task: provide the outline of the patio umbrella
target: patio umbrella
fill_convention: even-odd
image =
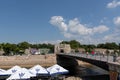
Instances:
[[[5,75],[6,70],[2,69],[0,69],[0,76],[3,75]]]
[[[2,69],[0,69],[0,80],[6,80],[6,78],[7,78],[11,75],[6,74],[6,70]]]
[[[21,70],[21,67],[16,65],[17,66],[14,66],[6,71],[5,74],[6,74],[10,75],[15,73],[16,72]]]
[[[5,80],[14,80],[19,79],[20,80],[25,79],[23,80],[27,79],[30,79],[31,77],[35,77],[35,75],[29,72],[26,68],[22,68],[22,69],[18,71],[13,74],[8,78]]]
[[[39,65],[35,65],[35,66],[29,69],[30,72],[37,75],[38,74],[40,74],[47,75],[48,73],[46,69]]]
[[[69,72],[69,71],[65,69],[57,64],[56,64],[52,66],[48,68],[47,67],[47,71],[48,71],[50,75],[61,74],[65,74]]]

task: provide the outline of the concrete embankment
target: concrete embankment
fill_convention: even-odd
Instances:
[[[50,54],[46,55],[29,55],[17,56],[19,55],[15,56],[0,56],[0,68],[7,69],[7,68],[11,68],[12,66],[19,65],[19,66],[28,68],[38,64],[45,67],[46,66],[51,66],[55,64],[56,64],[56,55],[54,54]]]

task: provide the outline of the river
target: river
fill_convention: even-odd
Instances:
[[[106,71],[102,69],[92,65],[93,66],[79,66],[79,70],[78,70],[76,75],[73,76],[76,76],[77,79],[78,77],[82,79],[83,80],[110,80],[109,77],[109,73]]]
[[[82,70],[84,74],[81,76],[80,77],[84,80],[110,80],[109,77],[109,73],[106,71],[97,67],[93,66],[88,68],[86,67],[82,67],[83,70]],[[81,68],[81,67],[80,66],[80,68]]]

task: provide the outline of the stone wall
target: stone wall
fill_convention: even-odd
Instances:
[[[54,48],[54,52],[57,53],[70,53],[71,52],[71,48],[69,44],[56,44]]]
[[[56,55],[54,54],[50,54],[46,55],[30,55],[16,56],[0,56],[0,68],[9,68],[13,66],[18,65],[22,67],[28,67],[28,68],[38,64],[42,66],[51,66],[55,64],[56,64]]]

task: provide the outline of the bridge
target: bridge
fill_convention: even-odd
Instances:
[[[106,56],[100,55],[93,55],[89,54],[77,53],[71,53],[67,54],[63,53],[59,53],[58,55],[57,53],[57,63],[62,66],[66,68],[72,72],[73,74],[73,71],[77,69],[77,67],[76,67],[78,64],[76,60],[80,60],[86,62],[87,62],[94,65],[99,67],[105,70],[109,71],[110,75],[110,80],[117,80],[118,75],[120,72],[120,64],[113,61],[115,61],[115,60],[113,56],[109,56],[105,55]]]

